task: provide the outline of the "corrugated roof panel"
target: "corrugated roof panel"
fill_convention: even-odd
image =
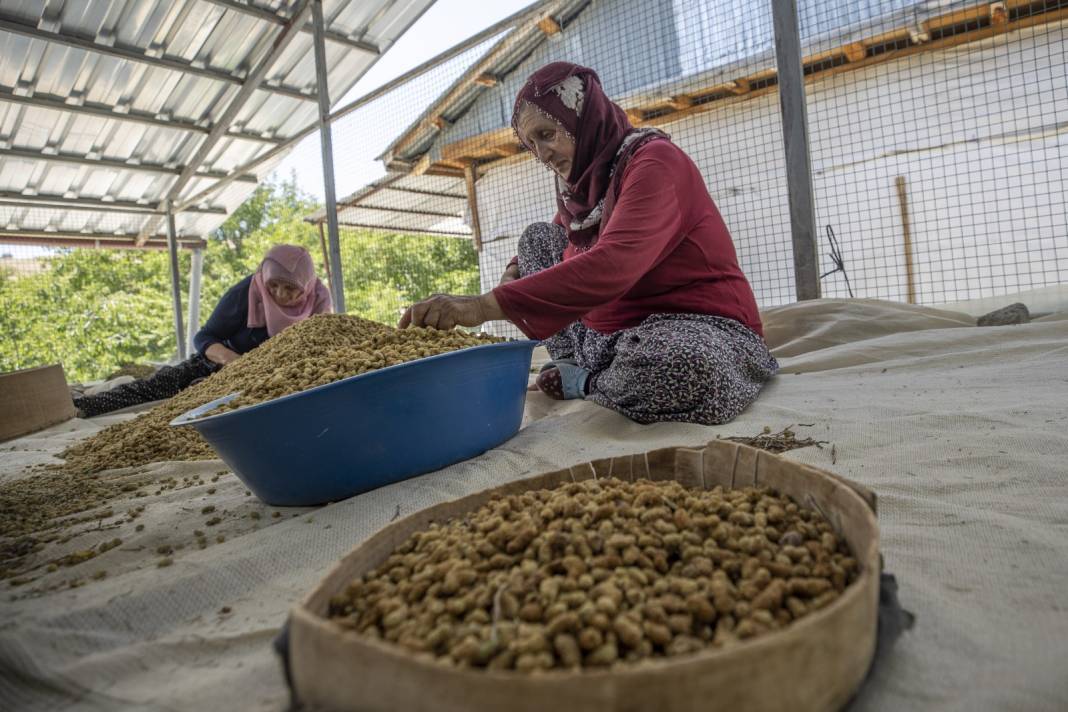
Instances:
[[[377,229],[389,231],[424,233],[463,237],[470,237],[471,231],[463,218],[467,203],[464,180],[440,176],[412,175],[393,173],[376,180],[339,201],[339,224],[364,229]],[[312,222],[322,222],[325,213],[321,210],[305,219]]]
[[[469,237],[471,233],[467,225],[458,217],[443,218],[438,216],[397,213],[385,213],[356,207],[339,210],[339,222],[342,226],[398,232],[429,233]]]
[[[425,233],[464,237],[469,237],[472,232],[463,219],[467,204],[464,180],[437,176],[421,176],[392,174],[379,179],[339,202],[339,223],[361,228],[403,232]],[[309,220],[321,220],[323,216],[321,211]]]
[[[236,13],[230,12],[221,7],[206,2],[184,3],[190,7],[189,12],[165,36],[168,54],[190,61],[203,57],[203,50],[224,17],[228,16],[232,22]],[[257,35],[267,29],[266,25],[257,28],[250,19],[247,29]],[[240,43],[241,37],[235,37],[235,45]]]
[[[104,0],[82,1],[5,0],[0,7],[0,130],[0,190],[15,195],[75,196],[156,204],[169,193],[182,167],[195,155],[212,125],[227,109],[239,90],[239,84],[270,52],[282,26],[255,14],[205,0]],[[252,93],[227,131],[261,136],[275,141],[225,136],[214,145],[200,171],[233,170],[316,122],[317,103],[290,92],[313,93],[316,86],[312,33],[302,30],[272,65],[263,87]],[[433,0],[327,0],[325,11],[328,31],[388,48]],[[5,204],[4,226],[23,219],[27,230],[48,227],[71,232],[92,232],[104,224],[138,232],[147,221],[146,216],[97,211],[86,205],[63,213],[47,207],[17,208]],[[328,39],[326,46],[331,98],[338,101],[379,58],[376,54]],[[201,235],[214,229],[226,216],[183,212],[175,220],[180,233]],[[255,186],[237,180],[208,198],[209,205],[235,209]],[[294,0],[253,1],[251,8],[292,14]],[[166,170],[135,170],[113,165],[83,165],[78,159],[155,165]],[[193,177],[181,192],[180,200],[212,186],[214,179]],[[55,158],[5,155],[2,150],[58,154]],[[286,156],[282,153],[256,170],[264,176]],[[166,229],[161,220],[156,233]]]

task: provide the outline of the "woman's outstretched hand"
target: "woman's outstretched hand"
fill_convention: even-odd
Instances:
[[[430,327],[445,330],[458,326],[475,327],[486,322],[505,318],[505,317],[492,293],[487,293],[480,296],[435,295],[411,306],[405,311],[398,324],[398,328],[419,327]]]

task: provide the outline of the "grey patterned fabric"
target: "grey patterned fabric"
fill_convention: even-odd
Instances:
[[[151,376],[125,384],[99,394],[74,399],[74,405],[79,410],[81,417],[91,417],[140,404],[172,397],[191,385],[195,380],[206,377],[217,371],[221,367],[199,354],[198,353],[174,366],[165,366]]]
[[[553,359],[571,358],[592,373],[587,399],[614,410],[640,423],[671,421],[713,425],[731,420],[753,402],[765,382],[773,376],[779,367],[761,337],[735,320],[705,314],[654,314],[635,327],[608,334],[599,333],[576,321],[543,342]],[[527,227],[519,242],[518,263],[521,277],[559,264],[568,241],[562,227],[549,223],[534,223]]]

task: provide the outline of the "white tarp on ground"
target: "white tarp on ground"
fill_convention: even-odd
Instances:
[[[877,492],[886,567],[898,576],[902,604],[917,614],[917,627],[904,635],[859,700],[859,710],[1062,710],[1068,708],[1068,598],[1068,320],[1049,319],[1020,326],[980,328],[965,314],[872,301],[823,301],[776,308],[765,314],[769,340],[782,354],[782,373],[743,416],[720,428],[673,424],[640,426],[587,402],[552,403],[539,393],[528,398],[527,425],[511,442],[472,461],[297,516],[258,504],[231,475],[211,484],[220,462],[157,464],[146,469],[156,477],[204,475],[205,484],[129,501],[146,507],[143,533],[126,523],[116,530],[86,533],[69,545],[78,549],[118,536],[124,544],[93,560],[48,576],[88,575],[106,567],[107,577],[75,589],[0,605],[0,709],[283,709],[288,697],[269,643],[291,607],[344,554],[397,515],[532,474],[600,457],[673,445],[695,445],[719,436],[748,435],[803,422],[797,431],[835,445],[800,450],[785,455],[855,479]],[[69,423],[0,447],[0,479],[18,478],[23,462],[40,462],[109,419]],[[194,528],[206,529],[201,507],[211,504],[222,516],[205,551],[189,546]],[[156,546],[186,543],[169,568],[156,568]]]

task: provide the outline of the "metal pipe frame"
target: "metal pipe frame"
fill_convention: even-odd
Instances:
[[[284,25],[287,20],[268,10],[249,4],[245,4],[231,0],[204,0],[211,4],[231,10],[275,24]],[[375,44],[361,40],[355,40],[335,31],[325,30],[324,35],[325,40],[339,44],[377,56],[382,55],[382,49]],[[300,28],[300,32],[314,33],[313,24],[309,22]]]
[[[62,99],[40,94],[29,97],[20,96],[4,89],[0,89],[0,100],[13,103],[75,114],[94,116],[120,121],[137,123],[200,134],[209,134],[213,128],[180,119],[159,119],[156,114],[134,110],[118,112],[108,105],[92,103],[70,104]],[[243,132],[229,131],[227,137],[275,145],[285,144],[285,139],[269,137]]]
[[[200,303],[204,253],[202,248],[193,248],[191,256],[189,294],[187,346],[192,351],[196,333],[199,329],[200,317]]]
[[[330,107],[327,77],[328,71],[326,63],[322,0],[311,0],[311,9],[314,32],[313,40],[317,83],[317,91],[319,115],[319,126],[324,178],[325,205],[330,259],[330,288],[332,293],[334,310],[337,314],[346,312],[343,273],[341,261],[332,148],[332,139],[330,123]]]
[[[67,198],[57,195],[27,195],[6,191],[0,191],[0,205],[5,205],[30,209],[41,208],[61,210],[73,210],[84,209],[96,212],[105,212],[135,214],[165,215],[166,211],[160,203],[148,203],[144,204],[128,201],[107,201],[96,198]],[[204,214],[226,215],[227,211],[221,208],[190,208],[184,212]]]
[[[71,164],[99,168],[170,175],[178,175],[182,172],[180,168],[173,168],[153,163],[130,163],[120,160],[102,158],[92,159],[84,156],[65,153],[44,153],[26,149],[11,148],[2,150],[0,158],[10,158]],[[216,179],[227,176],[226,173],[218,171],[199,171],[194,175],[194,179]],[[255,183],[259,182],[256,176],[247,174],[236,178],[233,182]]]
[[[135,48],[103,45],[88,39],[69,34],[54,33],[41,30],[34,26],[25,24],[10,16],[0,15],[0,30],[56,44],[167,69],[189,75],[200,76],[243,87],[249,80],[244,80],[223,70],[196,66],[191,63],[163,57],[152,57]],[[305,101],[314,101],[315,97],[292,87],[273,86],[262,88],[266,91]]]
[[[178,358],[184,361],[187,357],[187,352],[182,313],[179,270],[177,248],[177,236],[173,211],[168,210],[166,215],[167,231],[167,243],[169,254],[170,271],[174,317],[174,324],[177,340]]]
[[[796,294],[798,301],[821,298],[816,237],[814,197],[808,138],[808,128],[803,69],[796,0],[771,0],[773,16],[779,92],[782,115],[786,168],[788,184]]]
[[[435,211],[404,208],[396,208],[384,206],[367,205],[360,203],[352,204],[341,204],[337,207],[342,210],[367,210],[396,213],[451,218],[457,218],[462,217],[462,212],[448,213]]]
[[[136,235],[131,234],[119,235],[112,233],[87,233],[68,231],[24,230],[12,230],[0,229],[0,241],[9,244],[43,245],[61,247],[105,247],[121,249],[167,249],[167,241],[154,237],[142,245],[136,245]],[[184,249],[206,248],[206,241],[200,239],[178,238],[178,246]]]

